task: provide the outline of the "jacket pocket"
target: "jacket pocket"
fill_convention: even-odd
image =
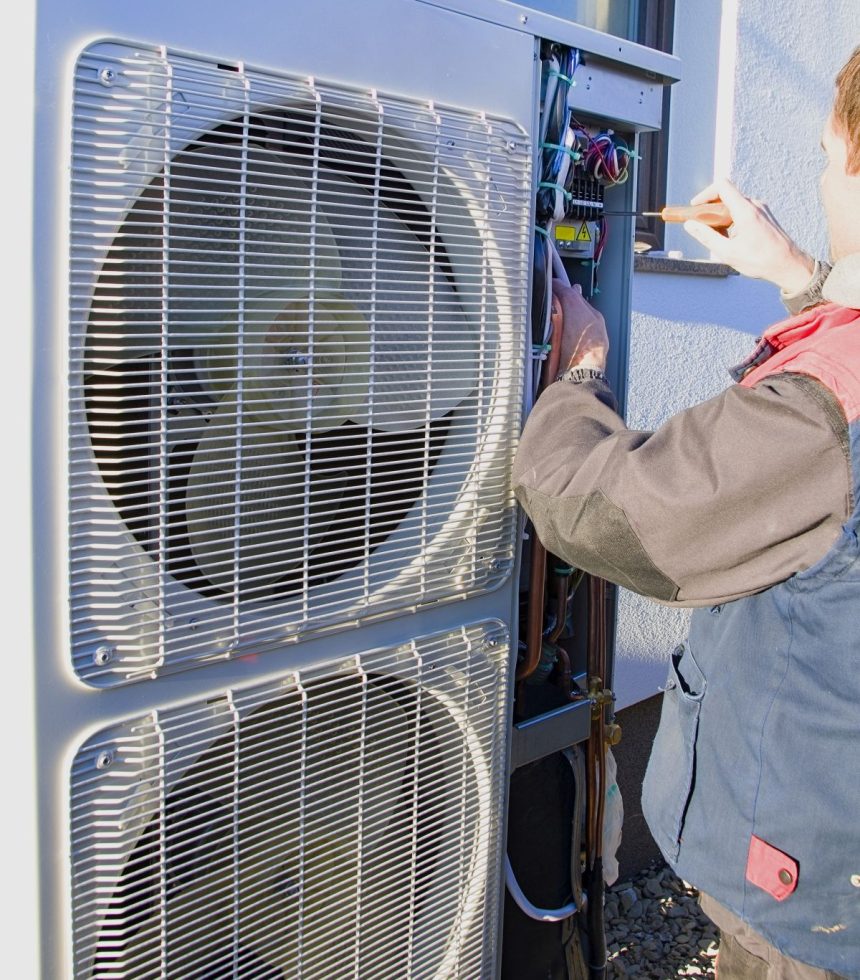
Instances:
[[[642,793],[643,813],[656,842],[668,860],[674,861],[678,856],[685,817],[695,777],[696,743],[701,705],[707,682],[686,643],[673,652],[663,699],[660,722],[647,768]]]

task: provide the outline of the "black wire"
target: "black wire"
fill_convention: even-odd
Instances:
[[[542,233],[535,233],[535,240],[532,279],[531,313],[532,341],[533,345],[542,345],[544,341],[544,335],[546,324],[546,314],[548,297],[547,292],[551,285],[547,282],[548,250],[548,242]]]

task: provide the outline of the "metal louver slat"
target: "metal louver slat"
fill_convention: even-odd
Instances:
[[[146,47],[101,42],[85,50],[76,67],[73,125],[69,423],[71,624],[75,671],[92,684],[117,684],[285,642],[494,588],[509,573],[514,553],[515,512],[507,475],[520,407],[529,235],[529,154],[517,126],[486,114],[213,62]]]
[[[491,621],[284,675],[277,683],[224,692],[205,701],[143,714],[93,735],[77,752],[70,777],[74,955],[76,980],[232,978],[390,978],[468,980],[492,974],[496,945],[487,939],[497,913],[501,799],[504,779],[507,666],[510,637],[501,623]]]

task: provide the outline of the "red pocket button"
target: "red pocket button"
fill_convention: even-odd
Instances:
[[[751,837],[746,873],[747,880],[771,895],[778,901],[784,900],[796,889],[798,876],[798,864],[794,859],[756,836]]]

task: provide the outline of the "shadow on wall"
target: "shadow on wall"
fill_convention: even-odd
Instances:
[[[724,278],[645,273],[640,273],[634,278],[633,308],[635,313],[677,323],[687,323],[693,329],[698,325],[719,326],[756,337],[769,325],[783,319],[787,315],[779,297],[779,291],[771,284],[738,276]]]

